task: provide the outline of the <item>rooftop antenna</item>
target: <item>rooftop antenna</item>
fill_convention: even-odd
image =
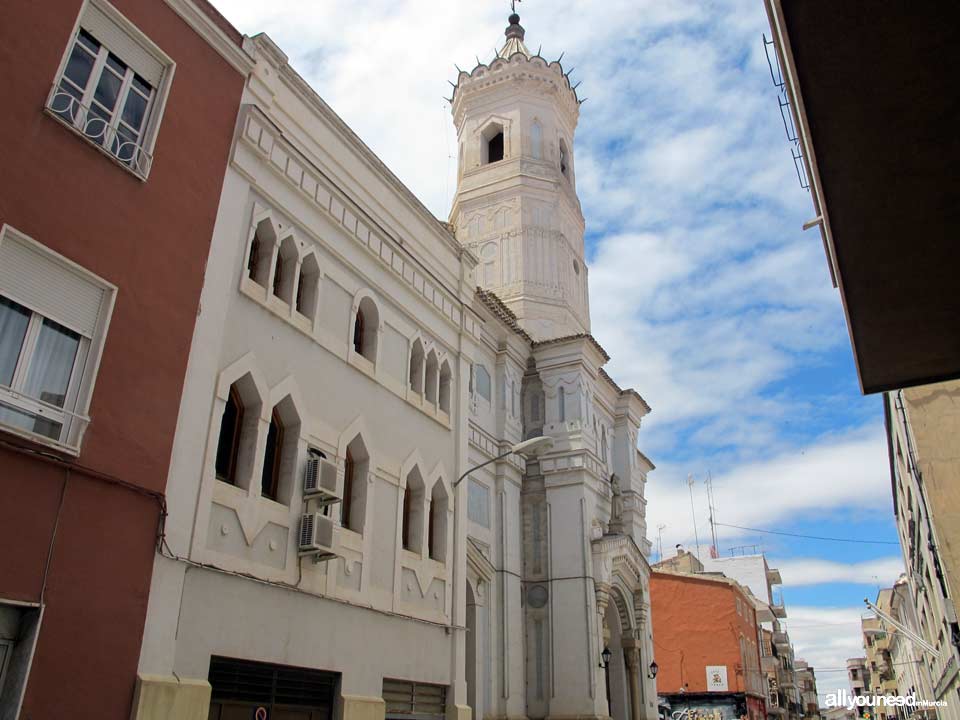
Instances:
[[[661,561],[663,560],[662,549],[662,530],[668,527],[664,524],[659,524],[657,528],[658,538],[658,560]]]
[[[690,494],[691,507],[691,511],[695,536],[695,541],[697,549],[697,556],[699,560],[701,552],[699,541],[695,515],[695,509],[693,497],[693,493],[694,479],[692,473],[688,474],[688,478],[687,482]]]
[[[709,519],[712,543],[712,550],[711,557],[718,557],[719,553],[718,542],[716,533],[715,516],[715,505],[712,481],[712,475],[708,469],[708,476],[705,482],[707,490],[709,513]]]

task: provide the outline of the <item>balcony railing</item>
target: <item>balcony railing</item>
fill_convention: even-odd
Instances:
[[[134,141],[126,137],[106,119],[54,83],[46,106],[49,113],[72,130],[76,132],[119,164],[143,179],[147,178],[152,162],[152,155],[142,147],[143,134],[138,140]]]

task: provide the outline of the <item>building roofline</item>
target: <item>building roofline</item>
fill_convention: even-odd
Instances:
[[[555,344],[560,344],[576,340],[587,339],[601,355],[604,358],[605,362],[611,359],[609,355],[594,337],[591,333],[577,333],[569,335],[533,342],[533,347],[537,348]]]
[[[408,201],[411,206],[428,224],[432,226],[460,259],[466,249],[456,240],[449,223],[436,217],[423,203],[390,169],[379,157],[326,102],[317,92],[289,63],[287,57],[267,33],[261,32],[252,37],[253,41],[266,47],[274,57],[280,67],[281,73],[311,106],[324,117],[363,158],[372,165],[375,171],[382,174],[383,178]]]
[[[519,324],[518,319],[514,312],[492,291],[477,287],[475,292],[476,296],[484,306],[508,328],[532,345],[534,344],[532,339]]]

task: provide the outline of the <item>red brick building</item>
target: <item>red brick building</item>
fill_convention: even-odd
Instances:
[[[0,122],[0,421],[0,713],[5,718],[125,718],[130,712],[153,562],[163,515],[163,493],[201,285],[248,61],[239,34],[203,0],[5,0],[0,11],[0,71],[6,96]]]
[[[651,610],[654,644],[659,666],[657,678],[658,694],[669,702],[673,711],[690,710],[690,719],[733,720],[747,716],[751,720],[765,720],[764,683],[760,665],[758,625],[752,597],[747,590],[734,581],[718,574],[686,574],[655,570],[651,576]]]

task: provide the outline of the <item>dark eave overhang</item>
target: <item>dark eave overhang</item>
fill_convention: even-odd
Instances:
[[[940,0],[918,3],[905,0],[764,0],[797,124],[814,202],[830,265],[841,295],[861,386],[864,394],[960,378],[960,185],[960,93],[957,89],[960,49],[956,36],[956,4]]]

